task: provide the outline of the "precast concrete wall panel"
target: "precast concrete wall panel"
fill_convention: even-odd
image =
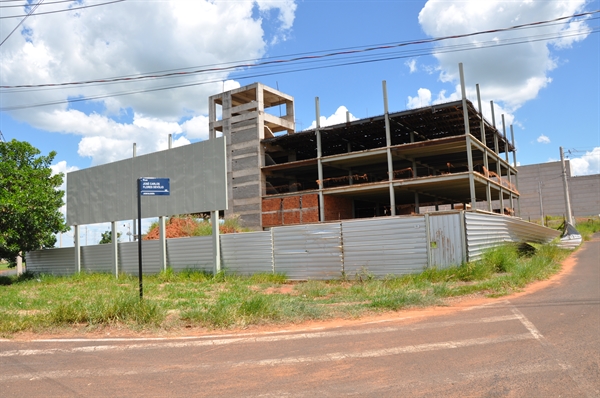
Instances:
[[[70,247],[68,248],[59,248],[39,250],[26,253],[26,267],[27,271],[44,274],[61,275],[70,275],[74,274],[78,271],[75,266],[74,249]]]
[[[294,226],[273,228],[274,266],[274,272],[284,274],[291,280],[321,279],[323,280],[339,278],[342,274],[341,223],[332,223],[330,224],[310,224]]]
[[[211,236],[198,236],[200,237],[180,238],[167,239],[167,265],[174,270],[179,271],[189,269],[209,272],[213,272],[213,245]]]
[[[462,264],[466,260],[463,256],[463,242],[464,236],[461,218],[461,213],[439,214],[434,213],[429,215],[429,249],[431,254],[430,259],[430,266],[441,268]]]
[[[141,177],[157,177],[170,178],[170,196],[145,196],[141,198],[142,218],[222,210],[227,208],[226,177],[225,137],[221,137],[211,140],[205,141],[90,168],[67,173],[67,225],[80,225],[137,218],[137,179]]]
[[[571,193],[570,199],[571,201],[572,213],[576,216],[598,216],[600,213],[600,174],[593,175],[572,177],[569,181],[569,189]]]
[[[97,272],[110,273],[114,272],[112,261],[112,244],[98,244],[100,245],[85,246],[81,247],[81,267],[82,271],[90,272]]]
[[[518,175],[521,209],[521,217],[525,219],[538,220],[540,216],[540,187],[542,196],[543,211],[545,216],[565,216],[566,212],[562,174],[562,165],[560,161],[540,164],[518,166]],[[572,214],[577,217],[591,216],[600,214],[600,174],[572,177],[570,162],[566,159],[566,165]]]
[[[134,275],[139,275],[138,242],[119,243],[119,272]],[[162,270],[160,260],[160,242],[156,240],[150,241],[142,241],[142,274],[153,274],[158,273]]]
[[[345,221],[341,222],[343,245],[343,260],[345,274],[349,277],[365,272],[381,277],[391,274],[398,275],[419,272],[427,267],[427,240],[425,220],[424,216],[413,216],[411,217],[385,218]]]
[[[226,271],[244,275],[251,275],[257,273],[273,273],[273,254],[272,237],[270,231],[260,232],[226,234],[221,236],[221,242],[222,264]]]

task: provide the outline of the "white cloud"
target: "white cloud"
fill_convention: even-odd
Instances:
[[[570,162],[572,173],[575,176],[595,174],[600,174],[600,147],[596,147],[590,152],[586,152],[583,156],[576,158],[571,158]]]
[[[412,59],[407,61],[406,60],[405,65],[408,67],[411,74],[416,72],[417,70],[416,63],[417,65],[417,63],[416,59]]]
[[[412,109],[429,106],[431,102],[432,95],[430,90],[425,88],[420,88],[418,91],[418,97],[413,97],[409,96],[408,101],[407,108]]]
[[[567,36],[578,29],[588,29],[585,22],[566,22],[524,31],[518,30],[475,36],[444,41],[440,46],[463,45],[467,44],[483,47],[475,51],[459,51],[440,53],[435,55],[439,63],[439,77],[441,81],[455,84],[455,92],[448,96],[444,93],[439,93],[438,99],[460,99],[460,93],[458,64],[463,62],[468,98],[476,101],[475,84],[480,84],[483,103],[494,100],[496,104],[500,103],[507,118],[514,118],[510,114],[514,112],[526,102],[537,97],[538,93],[552,81],[548,73],[557,66],[557,57],[549,50],[568,47],[575,41],[584,40],[587,34],[576,36]],[[419,14],[419,21],[426,34],[432,37],[440,37],[501,28],[575,14],[584,9],[586,0],[560,0],[548,2],[541,1],[463,0],[459,1],[437,0],[429,0]],[[506,40],[534,35],[554,34],[559,37],[551,42],[539,41],[530,41],[524,44],[494,47],[488,47],[490,42],[501,43]],[[496,112],[496,123],[500,114]]]
[[[66,174],[70,172],[78,170],[78,167],[74,166],[68,166],[66,161],[60,161],[54,165],[50,165],[51,172],[52,176],[63,172],[63,182],[58,189],[64,191],[63,200],[65,204],[58,210],[66,217]]]
[[[340,106],[333,115],[328,117],[320,116],[320,127],[324,127],[347,122],[347,115],[348,109],[344,106]],[[358,120],[358,118],[351,114],[348,115],[350,121]],[[316,121],[313,121],[311,125],[309,126],[308,130],[316,128]]]
[[[203,0],[165,0],[167,1],[125,2],[71,12],[63,12],[27,19],[21,28],[1,47],[0,80],[1,85],[35,84],[80,81],[115,76],[127,76],[183,68],[200,69],[204,66],[248,59],[259,59],[268,49],[268,43],[285,39],[294,24],[296,1],[243,0],[234,2]],[[207,100],[210,95],[239,86],[238,82],[227,79],[229,72],[211,72],[187,76],[105,84],[68,86],[62,89],[13,92],[1,90],[0,101],[4,107],[107,95],[118,92],[142,91],[167,86],[196,84],[189,87],[96,99],[83,107],[60,104],[11,112],[11,116],[38,129],[82,136],[78,152],[83,156],[91,156],[93,165],[125,157],[131,153],[131,142],[137,142],[142,153],[165,148],[168,133],[181,134],[178,143],[207,136],[200,117],[207,114]],[[0,25],[0,37],[6,37],[15,25],[10,19]],[[0,11],[6,17],[8,12],[23,13],[21,8],[10,9],[4,8]],[[47,11],[66,7],[59,3],[47,6]],[[122,115],[133,115],[134,121],[128,120]],[[81,5],[91,4],[91,0],[82,0]]]
[[[552,141],[548,137],[543,134],[542,134],[537,138],[537,142],[540,143],[544,144],[548,144]]]
[[[185,133],[188,138],[195,139],[207,139],[208,137],[209,131],[208,127],[209,121],[208,117],[201,115],[193,118],[184,122],[181,126],[181,128]]]

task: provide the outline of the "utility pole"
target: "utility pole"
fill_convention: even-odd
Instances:
[[[564,156],[564,152],[562,147],[560,147],[560,154],[562,166],[562,172],[564,192],[565,197],[566,215],[567,222],[572,225],[574,225],[573,222],[571,212],[571,207],[568,188],[567,174],[566,169]]]

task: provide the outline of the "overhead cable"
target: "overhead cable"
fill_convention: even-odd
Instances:
[[[337,67],[370,63],[416,57],[433,54],[437,54],[461,51],[479,50],[486,47],[472,45],[468,48],[454,49],[447,49],[441,48],[425,50],[421,53],[413,53],[409,55],[403,55],[383,57],[363,60],[310,67],[276,71],[265,71],[264,73],[246,74],[242,74],[235,77],[237,80],[254,79],[260,77],[277,75]],[[0,111],[11,111],[46,106],[89,101],[150,92],[155,92],[179,88],[191,87],[220,82],[224,79],[213,79],[187,83],[142,89],[117,92],[84,97],[73,98],[26,105],[19,105],[4,107],[0,107]],[[517,42],[501,43],[491,42],[495,44],[488,47],[502,47],[512,45],[548,40],[557,37],[548,38],[533,40],[528,39]],[[570,35],[559,35],[562,37],[574,36],[579,35],[574,33]],[[595,29],[592,33],[599,33],[600,29]]]
[[[1,47],[8,39],[21,25],[29,16],[33,14],[33,13],[39,6],[44,0],[40,0],[36,5],[32,7],[28,14],[24,16],[24,17],[17,25],[7,36],[0,44]]]
[[[0,86],[3,89],[41,87],[66,86],[82,85],[96,83],[109,83],[113,82],[152,79],[176,76],[183,76],[211,72],[221,72],[244,68],[295,62],[303,60],[312,60],[354,54],[384,50],[420,44],[429,44],[454,39],[470,37],[486,34],[503,32],[535,26],[538,26],[568,19],[592,15],[600,12],[600,10],[593,11],[565,16],[550,20],[535,22],[497,29],[434,38],[409,41],[376,46],[359,49],[351,49],[323,54],[319,54],[307,55],[285,59],[279,59],[260,62],[249,62],[232,65],[206,68],[190,71],[182,71],[124,77],[109,78],[72,82],[52,83],[29,85],[6,85]]]
[[[92,4],[79,7],[74,7],[65,9],[50,11],[40,12],[34,15],[36,16],[66,12],[84,9],[95,7],[112,4],[127,1],[125,0],[113,0],[115,1],[103,2],[105,3]],[[12,15],[10,16],[4,16],[0,17],[0,19],[5,19],[22,17],[26,15]],[[27,14],[28,17],[31,14]]]

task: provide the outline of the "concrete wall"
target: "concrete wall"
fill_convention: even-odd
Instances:
[[[557,216],[562,216],[566,215],[561,162],[551,162],[547,163],[522,166],[518,166],[518,182],[520,195],[521,218],[535,220],[541,218],[540,207],[539,181],[541,183],[541,190],[544,215]],[[570,165],[567,159],[567,172],[572,212],[575,217],[582,217],[600,214],[600,174],[585,176],[571,177]]]

